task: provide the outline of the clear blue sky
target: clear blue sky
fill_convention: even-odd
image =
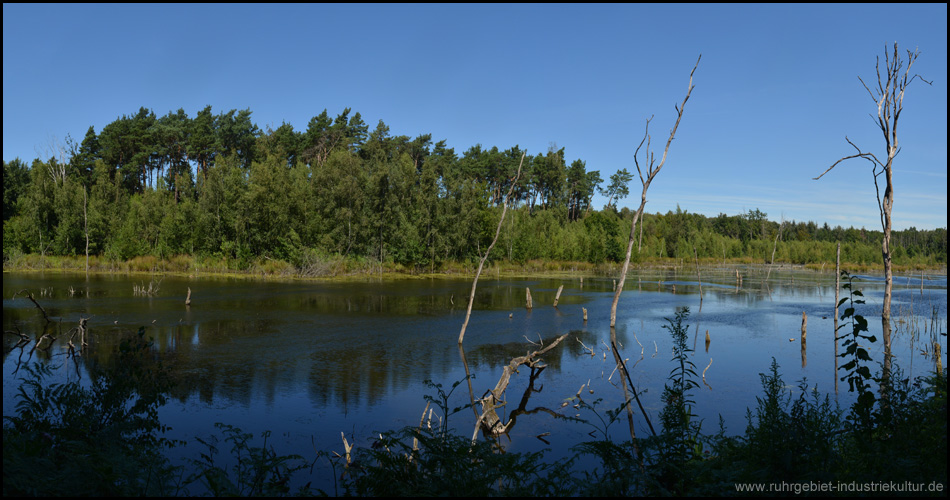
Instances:
[[[373,129],[381,118],[396,136],[428,133],[462,153],[474,144],[503,149],[518,145],[532,154],[545,153],[552,144],[565,148],[567,162],[580,159],[605,179],[622,167],[634,172],[633,154],[651,114],[653,143],[659,156],[675,117],[674,105],[684,98],[690,71],[701,53],[693,92],[665,167],[648,192],[647,212],[682,209],[711,216],[761,209],[771,218],[881,229],[869,163],[852,159],[818,181],[811,180],[839,158],[854,153],[845,136],[866,150],[884,156],[883,137],[870,117],[876,106],[857,78],[876,82],[875,59],[898,42],[902,55],[918,46],[921,54],[911,70],[934,83],[913,82],[906,94],[898,132],[901,151],[895,166],[894,227],[947,227],[947,4],[778,5],[591,5],[587,4],[385,5],[61,5],[3,4],[3,159],[31,161],[68,134],[80,141],[91,124],[98,133],[108,123],[143,106],[160,116],[183,107],[190,117],[209,103],[215,112],[250,108],[254,122],[263,129],[287,122],[300,132],[324,108],[333,117],[349,106]],[[641,188],[636,178],[621,205],[636,206]],[[598,194],[593,204],[600,209],[606,200]]]

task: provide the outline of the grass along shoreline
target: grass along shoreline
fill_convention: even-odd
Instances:
[[[476,274],[477,262],[445,262],[436,267],[409,267],[390,262],[381,262],[368,259],[306,252],[297,264],[265,257],[248,262],[216,257],[198,257],[183,255],[166,258],[143,256],[123,261],[97,256],[89,256],[88,272],[94,274],[152,275],[156,274],[193,277],[208,277],[304,279],[421,278],[441,277],[470,278]],[[621,263],[608,262],[595,264],[575,261],[548,261],[532,260],[522,263],[499,260],[487,265],[483,272],[484,277],[567,276],[585,275],[609,277],[619,275]],[[3,272],[58,271],[87,273],[85,256],[47,256],[32,254],[4,255]],[[638,263],[630,263],[634,269],[696,269],[696,263],[682,259],[654,258]],[[750,266],[768,268],[769,264],[750,258],[712,259],[699,259],[700,268]],[[819,265],[776,262],[773,269],[809,269],[822,272],[834,272],[834,264]],[[843,262],[841,267],[853,273],[883,273],[883,265],[856,264]],[[921,272],[946,275],[947,268],[925,269],[914,266],[895,266],[895,273]]]

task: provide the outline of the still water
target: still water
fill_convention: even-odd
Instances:
[[[42,328],[42,313],[19,291],[28,289],[64,333],[86,317],[93,342],[81,358],[68,358],[61,341],[45,355],[37,350],[31,362],[53,362],[59,381],[84,379],[84,366],[110,350],[117,333],[145,326],[157,349],[181,381],[160,416],[173,430],[167,435],[190,443],[173,451],[174,458],[195,457],[200,449],[193,438],[215,435],[214,422],[228,423],[259,436],[265,430],[273,431],[269,443],[281,454],[297,453],[312,460],[314,449],[343,451],[341,433],[359,446],[368,446],[380,431],[419,425],[427,394],[437,395],[424,381],[440,383],[446,392],[466,375],[457,340],[465,315],[472,280],[452,279],[365,280],[324,282],[166,277],[92,276],[57,273],[3,273],[3,331],[35,332]],[[775,358],[790,393],[797,394],[800,379],[835,399],[835,364],[833,339],[834,273],[741,267],[742,283],[738,284],[732,267],[701,270],[702,297],[695,269],[631,271],[618,308],[617,333],[627,365],[654,425],[658,425],[661,391],[673,366],[670,333],[662,326],[682,308],[689,307],[688,330],[697,374],[704,374],[693,411],[704,420],[703,431],[715,434],[721,416],[730,435],[744,432],[747,408],[754,408],[761,391],[760,377]],[[614,283],[610,278],[577,275],[539,279],[480,278],[464,344],[464,355],[472,374],[475,399],[496,385],[504,364],[566,333],[570,336],[543,358],[546,366],[526,409],[541,407],[601,424],[596,415],[561,403],[578,393],[604,413],[621,405],[623,395],[609,346],[609,315]],[[907,377],[924,375],[935,366],[930,332],[942,332],[940,360],[946,366],[947,281],[944,275],[895,276],[892,312],[896,325],[892,341],[895,361]],[[596,426],[556,419],[544,411],[520,416],[503,444],[511,451],[547,450],[551,459],[569,455],[569,448],[580,441],[603,437]],[[859,276],[855,284],[868,302],[856,310],[867,317],[871,332],[880,339],[868,349],[876,362],[884,358],[879,319],[884,280],[873,276]],[[17,337],[4,334],[3,412],[12,414],[16,389],[25,372],[15,369],[27,356],[13,346]],[[506,394],[510,411],[520,404],[530,370],[524,366],[513,378]],[[461,434],[472,436],[476,416],[470,409],[451,416],[449,424]],[[326,464],[318,463],[310,480],[324,488],[332,480]],[[470,402],[469,386],[461,384],[451,395],[450,407]],[[606,429],[614,440],[630,438],[625,420]],[[159,288],[152,296],[134,295],[134,286],[147,286],[151,278]],[[635,411],[635,429],[640,438],[649,433],[642,415]],[[843,407],[850,403],[846,382],[840,382],[837,398]],[[802,312],[807,315],[807,344],[801,349]],[[525,287],[530,287],[534,308],[525,309]],[[557,309],[552,305],[559,286],[564,286]],[[192,305],[184,305],[190,287]]]

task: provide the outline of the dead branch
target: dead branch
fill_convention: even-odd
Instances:
[[[818,176],[813,178],[813,180],[818,180],[834,168],[839,164],[849,159],[858,158],[862,158],[872,162],[872,165],[879,166],[883,167],[884,165],[878,160],[874,154],[869,152],[867,153],[862,152],[858,146],[856,146],[846,135],[846,141],[858,151],[858,153],[853,155],[847,156],[840,159],[833,164],[821,174]]]
[[[485,397],[480,400],[482,407],[482,412],[476,424],[477,429],[480,425],[486,434],[494,436],[504,434],[510,427],[510,419],[508,424],[502,423],[495,410],[505,404],[502,400],[502,395],[506,390],[512,374],[517,372],[518,367],[526,365],[535,370],[540,362],[540,357],[555,347],[570,334],[564,334],[556,339],[544,348],[513,359],[503,369],[502,374],[494,389],[487,392]]]
[[[642,215],[646,202],[646,196],[650,185],[665,163],[671,143],[679,126],[685,106],[693,89],[693,76],[701,58],[701,54],[690,74],[687,94],[681,105],[675,107],[677,114],[677,118],[668,138],[661,161],[656,165],[653,155],[650,151],[650,143],[649,124],[653,117],[647,120],[646,131],[643,139],[634,154],[634,160],[642,185],[641,203],[633,217],[627,251],[621,273],[619,285],[615,287],[614,297],[611,308],[610,326],[614,327],[616,323],[616,310],[629,267],[633,244],[635,240],[637,222]],[[638,160],[639,152],[645,142],[647,146],[645,153],[647,161],[647,170],[645,179]],[[614,340],[616,335],[611,335]]]
[[[708,366],[703,370],[702,375],[702,380],[706,387],[712,390],[711,386],[707,383],[706,382],[705,376],[706,372],[712,364],[713,360],[711,357]]]
[[[351,454],[352,446],[347,441],[343,432],[341,432],[341,435],[343,442],[345,453],[345,459],[346,463],[345,467],[349,467],[351,463]]]
[[[886,155],[886,161],[881,161],[871,153],[865,153],[846,137],[847,142],[856,149],[859,153],[841,158],[815,179],[819,179],[842,162],[854,158],[864,158],[872,163],[872,176],[874,183],[883,233],[881,248],[884,267],[885,285],[882,312],[882,321],[885,352],[885,378],[890,366],[890,327],[892,284],[892,267],[890,246],[892,223],[891,219],[894,199],[893,178],[893,161],[899,152],[897,129],[905,89],[918,78],[929,85],[933,84],[916,74],[910,76],[911,67],[919,56],[919,50],[911,51],[907,50],[907,67],[903,67],[904,62],[899,56],[897,43],[895,41],[892,57],[885,46],[885,68],[881,68],[879,55],[876,59],[877,88],[873,91],[860,76],[858,78],[877,108],[876,125],[883,135]],[[883,198],[877,180],[882,174],[885,179]]]
[[[460,332],[458,343],[462,344],[467,326],[470,316],[478,279],[483,269],[484,264],[496,242],[499,236],[508,205],[508,201],[520,176],[523,162],[526,152],[524,152],[521,159],[516,175],[512,181],[510,188],[503,200],[503,211],[493,240],[480,261],[472,286],[465,319]]]
[[[781,223],[776,235],[773,246],[773,251],[771,256],[770,265],[768,271],[767,276],[765,281],[768,282],[772,268],[774,264],[774,257],[777,247],[777,242],[781,235],[782,230],[784,225],[784,217],[782,217]]]
[[[40,311],[43,315],[44,319],[46,320],[47,324],[53,322],[48,316],[45,310],[35,299],[32,293],[25,289],[22,290],[14,294],[11,300],[14,299],[18,295],[22,293],[26,295],[34,304]]]
[[[17,328],[17,331],[5,330],[3,334],[8,334],[17,336],[20,338],[15,345],[10,350],[15,349],[26,345],[30,343],[32,339],[27,335],[21,332]]]
[[[694,257],[696,268],[698,282],[700,295],[700,304],[702,304],[703,297],[702,284],[697,252],[694,244],[691,244],[694,252]]]
[[[619,352],[617,349],[616,344],[613,344],[613,349],[621,367],[622,367],[625,377],[628,382],[635,399],[648,425],[653,436],[657,436],[657,434],[653,427],[649,417],[642,405],[639,398],[638,394],[623,360],[620,359]]]
[[[576,337],[576,340],[582,345],[583,349],[589,351],[592,357],[595,355],[593,347],[589,347],[584,344],[580,339]]]
[[[422,429],[422,427],[425,421],[425,417],[426,413],[429,409],[431,402],[427,402],[426,406],[423,411],[420,419],[419,430],[420,432]],[[418,439],[415,437],[413,437],[413,444],[412,448],[413,452],[418,452]],[[349,449],[347,449],[347,460],[349,464]],[[344,444],[346,447],[346,441],[344,436]],[[431,414],[430,416],[430,422],[431,420]],[[411,462],[411,456],[410,459]]]

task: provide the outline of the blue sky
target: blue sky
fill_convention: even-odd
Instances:
[[[693,90],[666,164],[649,189],[647,212],[681,209],[710,216],[760,209],[771,218],[881,229],[869,163],[855,160],[840,165],[819,181],[812,180],[838,159],[854,152],[845,135],[865,150],[884,157],[884,141],[871,116],[877,108],[857,77],[876,82],[875,59],[898,42],[902,56],[916,47],[922,53],[911,69],[933,83],[914,82],[906,92],[898,132],[901,151],[895,162],[895,229],[947,227],[947,4],[788,5],[586,4],[312,5],[93,5],[3,4],[3,160],[45,158],[50,145],[70,135],[80,141],[91,124],[98,133],[106,124],[143,106],[161,116],[182,107],[191,117],[209,103],[215,112],[250,108],[254,122],[263,129],[287,122],[300,132],[323,109],[333,117],[349,106],[373,129],[381,118],[394,136],[430,133],[461,153],[475,144],[503,149],[518,145],[533,155],[564,146],[568,163],[579,158],[605,179],[622,167],[634,172],[633,154],[650,116],[653,145],[659,156],[687,88],[689,73],[701,53]],[[635,178],[622,205],[635,206],[642,188]],[[593,203],[598,209],[607,201],[598,194]]]

